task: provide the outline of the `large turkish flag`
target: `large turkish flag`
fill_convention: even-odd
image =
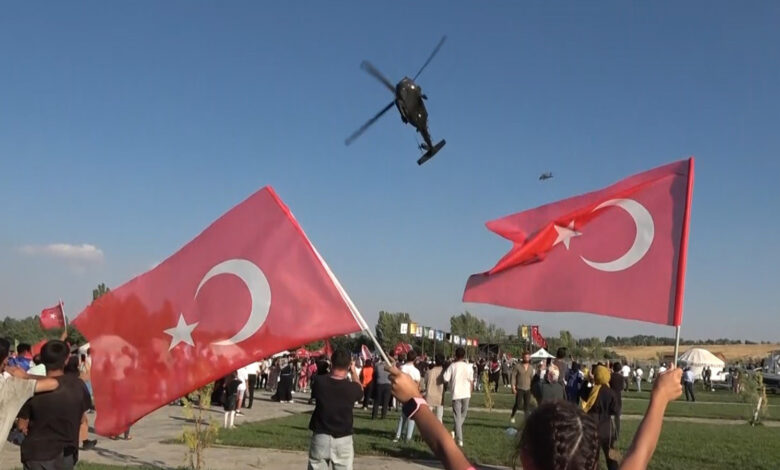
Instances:
[[[270,187],[266,187],[226,213],[193,240],[158,266],[103,296],[86,308],[73,322],[90,341],[92,360],[92,379],[97,412],[96,431],[104,435],[117,434],[148,413],[259,358],[325,337],[351,333],[362,329],[349,299],[290,212]]]
[[[625,179],[607,188],[557,202],[488,222],[489,229],[513,242],[513,248],[488,272],[470,276],[462,299],[467,302],[478,302],[536,311],[583,312],[678,326],[682,319],[682,300],[689,214],[693,180],[693,158],[663,166]]]

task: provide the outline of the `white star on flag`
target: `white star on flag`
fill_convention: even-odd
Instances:
[[[164,333],[171,336],[171,343],[169,347],[169,351],[182,342],[194,347],[194,343],[191,336],[192,332],[198,324],[198,322],[188,325],[185,320],[181,312],[177,324],[175,327],[164,330]]]
[[[553,246],[557,245],[559,243],[563,243],[566,249],[569,250],[570,242],[571,238],[576,237],[582,235],[581,232],[574,230],[574,221],[572,220],[567,227],[563,227],[558,225],[553,225],[558,234]]]

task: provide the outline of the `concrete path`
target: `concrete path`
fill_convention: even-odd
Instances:
[[[90,434],[90,439],[98,439],[98,444],[95,450],[80,452],[80,460],[86,462],[119,465],[147,466],[164,469],[173,469],[185,466],[186,449],[183,445],[161,444],[161,441],[180,436],[185,426],[190,426],[180,406],[165,406],[136,423],[131,430],[131,440],[127,441],[120,439],[116,441]],[[222,446],[208,449],[206,453],[207,467],[212,470],[230,470],[253,469],[304,470],[308,464],[307,453],[266,449]],[[244,410],[245,416],[236,418],[237,424],[276,418],[309,411],[313,408],[306,403],[308,395],[295,394],[297,402],[290,404],[271,403],[268,393],[261,393],[252,409]],[[441,467],[438,462],[415,462],[386,457],[355,456],[354,469],[389,470],[421,470]],[[21,467],[18,447],[6,442],[0,455],[0,466],[3,470]],[[213,407],[214,418],[222,420],[222,410]],[[91,425],[95,415],[89,415]],[[501,467],[478,467],[486,469]]]

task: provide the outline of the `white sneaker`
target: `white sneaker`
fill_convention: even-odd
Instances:
[[[458,445],[459,447],[463,447],[464,446],[463,441],[458,441]]]
[[[510,420],[510,423],[514,424],[516,422],[514,417],[513,416]]]
[[[453,431],[451,431],[451,435],[454,440],[455,437],[455,432]]]

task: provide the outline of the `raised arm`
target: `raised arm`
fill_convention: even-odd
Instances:
[[[468,470],[473,468],[466,458],[449,433],[427,406],[421,405],[411,419],[415,422],[423,438],[446,469],[455,470]],[[387,367],[392,385],[392,393],[403,404],[416,397],[420,397],[417,384],[408,376],[395,367]]]
[[[620,467],[621,470],[645,470],[650,461],[656,447],[661,432],[665,410],[669,402],[678,398],[682,393],[682,387],[681,383],[682,371],[678,368],[672,368],[658,375],[652,391],[649,406]]]

